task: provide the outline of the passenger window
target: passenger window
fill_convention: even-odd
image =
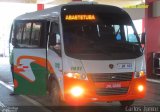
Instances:
[[[40,43],[41,31],[41,25],[42,27],[41,23],[33,23],[33,25],[32,32],[30,45],[34,45],[38,47],[39,43]]]
[[[23,24],[22,23],[18,23],[16,24],[15,33],[15,44],[18,45],[22,43],[21,39],[23,36]]]
[[[42,35],[42,22],[19,22],[19,23],[17,22],[15,30],[15,35],[16,47],[25,47],[32,48],[36,47],[35,48],[40,46],[40,40],[42,36],[41,33]]]
[[[32,23],[26,23],[24,26],[24,30],[21,44],[25,46],[25,45],[29,45],[30,37],[31,31],[31,27]]]

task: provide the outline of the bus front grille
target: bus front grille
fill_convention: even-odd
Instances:
[[[128,90],[128,88],[97,88],[96,90],[96,94],[101,96],[110,95],[120,95],[127,94]]]
[[[91,80],[94,82],[106,82],[121,81],[131,81],[132,79],[132,74],[134,73],[99,73],[101,74],[98,73],[90,75]]]

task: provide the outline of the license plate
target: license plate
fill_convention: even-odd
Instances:
[[[106,88],[121,88],[121,83],[107,83],[106,86]]]

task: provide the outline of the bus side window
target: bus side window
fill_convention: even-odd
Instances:
[[[40,40],[42,36],[41,33],[42,35],[42,29],[41,31],[42,23],[38,21],[34,21],[26,22],[27,21],[19,22],[17,20],[16,24],[15,33],[15,40],[14,38],[15,43],[15,47],[33,48],[41,47],[40,46]]]
[[[42,27],[41,23],[37,22],[35,22],[34,24],[33,22],[32,33],[30,43],[30,45],[39,45],[40,41],[41,33],[41,27]]]
[[[15,28],[14,33],[15,31],[14,36],[15,37],[13,42],[15,47],[20,47],[21,42],[22,44],[22,39],[21,39],[23,36],[23,32],[24,28],[23,27],[23,23],[19,22],[21,23],[17,22],[16,23]]]
[[[51,48],[51,49],[59,51],[61,49],[60,46],[60,41],[59,28],[57,23],[51,23],[51,28],[49,38],[49,48]]]
[[[138,41],[134,31],[132,28],[133,27],[129,25],[125,25],[124,28],[125,33],[126,41],[132,43],[137,43]]]
[[[21,38],[21,42],[22,46],[27,47],[29,45],[31,33],[32,33],[31,30],[32,32],[31,26],[32,28],[32,23],[30,22],[25,24],[24,24],[23,37]]]

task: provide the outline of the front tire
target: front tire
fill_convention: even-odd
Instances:
[[[125,107],[126,106],[131,106],[134,102],[134,100],[130,100],[126,101],[120,101],[121,106]]]
[[[52,80],[51,84],[50,97],[51,101],[53,106],[61,106],[62,105],[61,96],[60,88],[56,80]]]

